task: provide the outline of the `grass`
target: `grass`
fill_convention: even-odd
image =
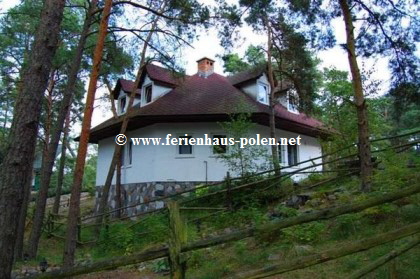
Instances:
[[[263,234],[256,237],[187,253],[188,265],[187,278],[202,279],[218,279],[236,272],[264,267],[277,261],[281,262],[327,249],[336,247],[344,241],[360,239],[401,227],[407,224],[420,221],[420,195],[415,195],[396,202],[375,207],[356,213],[343,215],[331,220],[313,222],[285,229],[280,232]],[[223,213],[204,219],[200,222],[189,222],[187,227],[188,241],[193,241],[201,238],[225,233],[237,229],[272,221],[276,218],[285,218],[301,214],[305,212],[353,202],[408,186],[413,183],[418,183],[420,176],[415,169],[407,169],[402,166],[395,166],[395,162],[404,163],[408,158],[383,158],[386,171],[376,172],[374,179],[374,193],[362,194],[358,192],[359,180],[355,177],[349,177],[323,185],[313,190],[311,202],[298,209],[286,207],[281,203],[284,192],[281,187],[273,187],[268,195],[257,190],[246,190],[235,194],[236,211]],[[112,224],[101,232],[100,242],[94,245],[86,245],[79,248],[77,256],[79,260],[96,260],[134,253],[167,242],[168,238],[167,226],[168,220],[167,214],[155,214],[137,221],[126,221]],[[309,278],[313,279],[330,278],[343,278],[381,256],[389,252],[396,245],[403,243],[404,239],[365,251],[307,268],[286,273],[272,278]],[[396,259],[396,268],[399,278],[415,278],[420,272],[420,247],[416,247]],[[51,264],[60,264],[62,255],[63,241],[43,236],[40,247],[39,258],[46,257]],[[167,268],[162,259],[141,264],[143,274],[152,274],[149,278],[169,278],[164,273],[158,272]],[[366,278],[389,278],[390,263],[369,274]],[[213,212],[200,212],[187,210],[182,212],[184,219],[191,220]],[[193,206],[210,206],[220,204],[220,199],[213,198]],[[316,174],[301,184],[309,185],[327,178]],[[86,242],[94,237],[92,229],[82,229],[82,239]],[[282,187],[292,187],[291,181],[283,183]],[[58,229],[57,234],[64,235],[65,227]],[[84,210],[89,213],[89,204]],[[27,264],[38,264],[34,261]]]

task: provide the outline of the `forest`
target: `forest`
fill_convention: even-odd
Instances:
[[[420,273],[420,83],[419,83],[419,17],[417,0],[22,0],[0,9],[0,278],[418,278]],[[203,181],[187,187],[156,185],[151,199],[148,195],[131,204],[134,198],[125,184],[127,163],[135,159],[132,145],[114,144],[115,135],[128,134],[136,129],[172,125],[176,120],[153,114],[153,105],[166,105],[162,99],[152,99],[152,90],[143,85],[150,77],[156,85],[170,87],[170,94],[183,94],[200,74],[200,61],[218,65],[204,78],[221,84],[242,78],[244,74],[258,78],[264,76],[268,85],[263,107],[266,118],[257,118],[242,101],[234,104],[233,112],[220,113],[217,109],[229,106],[222,103],[231,99],[207,100],[218,130],[238,139],[257,129],[263,121],[270,138],[284,139],[278,128],[307,132],[278,117],[281,96],[286,95],[290,119],[314,119],[323,125],[308,132],[319,147],[320,152],[300,160],[296,149],[272,145],[267,150],[256,146],[213,145]],[[207,168],[213,159],[224,163],[223,179],[213,182]],[[209,122],[209,116],[185,114],[179,122]],[[113,137],[104,162],[101,138]],[[198,60],[198,74],[191,75],[189,60]],[[178,152],[197,156],[192,147],[179,147]],[[165,168],[153,167],[149,175],[161,173],[164,178]],[[161,164],[169,168],[180,169],[182,165]],[[151,77],[154,72],[161,80],[158,82]],[[123,103],[119,91],[127,93]],[[187,162],[188,155],[178,162]]]

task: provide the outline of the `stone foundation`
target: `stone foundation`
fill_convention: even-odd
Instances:
[[[121,184],[121,195],[122,207],[131,206],[128,208],[123,210],[122,216],[133,216],[142,212],[143,212],[164,207],[164,201],[156,201],[145,204],[138,205],[138,204],[158,198],[166,196],[189,189],[191,189],[200,184],[204,184],[204,182],[151,182],[141,183]],[[112,184],[109,195],[108,202],[110,210],[116,209],[117,202],[116,195],[116,186]],[[99,202],[102,193],[103,186],[96,186],[95,203],[95,212],[98,212]]]

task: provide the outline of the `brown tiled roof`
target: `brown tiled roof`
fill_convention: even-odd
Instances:
[[[268,126],[270,113],[269,106],[258,102],[232,85],[231,79],[214,73],[206,78],[195,75],[185,77],[182,82],[178,81],[178,85],[168,93],[151,103],[142,107],[138,107],[131,109],[130,122],[128,130],[132,130],[155,123],[176,122],[204,122],[225,121],[229,119],[229,115],[234,113],[247,112],[251,113],[255,122]],[[314,136],[322,136],[328,134],[321,122],[302,113],[298,114],[289,112],[283,105],[276,105],[275,110],[278,128],[297,132]],[[97,126],[91,130],[91,142],[96,142],[101,139],[118,134],[122,116],[116,119],[112,118]],[[168,82],[170,71],[167,75],[162,73],[166,70],[153,64],[153,77],[157,82],[161,78]]]
[[[236,86],[251,80],[259,78],[265,71],[266,69],[266,65],[264,64],[256,67],[254,67],[245,71],[227,77],[231,83],[231,84]]]
[[[122,79],[118,79],[116,85],[113,90],[112,92],[114,96],[115,99],[117,99],[119,95],[121,88],[124,92],[129,93],[130,93],[133,87],[134,83],[133,81]],[[140,95],[141,94],[141,90],[139,89],[136,90],[136,95]]]
[[[170,85],[172,87],[178,84],[179,82],[180,74],[158,66],[153,64],[148,64],[146,67],[146,72],[151,80],[166,84],[166,85]]]
[[[180,75],[174,72],[164,68],[158,66],[153,64],[147,64],[145,74],[147,74],[151,80],[155,81],[162,84],[170,87],[174,87],[179,81],[179,77]],[[130,80],[122,79],[118,79],[115,87],[113,91],[114,96],[115,100],[117,98],[121,89],[126,93],[130,93],[134,84],[134,82]],[[142,90],[138,89],[136,94],[140,95]]]

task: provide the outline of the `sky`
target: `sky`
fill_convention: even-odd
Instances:
[[[225,51],[220,45],[217,36],[217,31],[214,27],[209,30],[201,32],[198,39],[192,43],[193,48],[186,47],[183,53],[179,64],[185,68],[187,74],[191,75],[196,73],[197,69],[196,61],[203,57],[208,57],[215,60],[215,72],[223,75],[223,62],[217,55],[222,55]],[[316,56],[322,60],[320,68],[329,67],[334,67],[340,70],[349,71],[349,66],[346,52],[338,46],[326,51],[319,52]],[[390,78],[386,59],[372,60],[359,60],[361,68],[365,67],[370,68],[374,67],[377,70],[373,73],[372,78],[382,81],[379,94],[385,93],[388,86],[388,81]],[[259,35],[253,32],[250,27],[244,27],[240,30],[242,39],[235,47],[237,47],[232,50],[242,56],[249,45],[252,44],[257,45],[266,43],[266,39],[263,35]],[[108,106],[104,106],[102,102],[95,107],[92,124],[92,127],[99,124],[112,115]],[[337,45],[345,42],[345,28],[342,19],[335,19],[332,23],[337,41]],[[20,2],[17,0],[0,0],[0,14],[12,7]],[[97,94],[97,97],[101,96],[104,92],[102,87]],[[77,124],[72,131],[76,132],[80,129]],[[203,0],[200,2],[208,3],[212,2],[212,0]]]

